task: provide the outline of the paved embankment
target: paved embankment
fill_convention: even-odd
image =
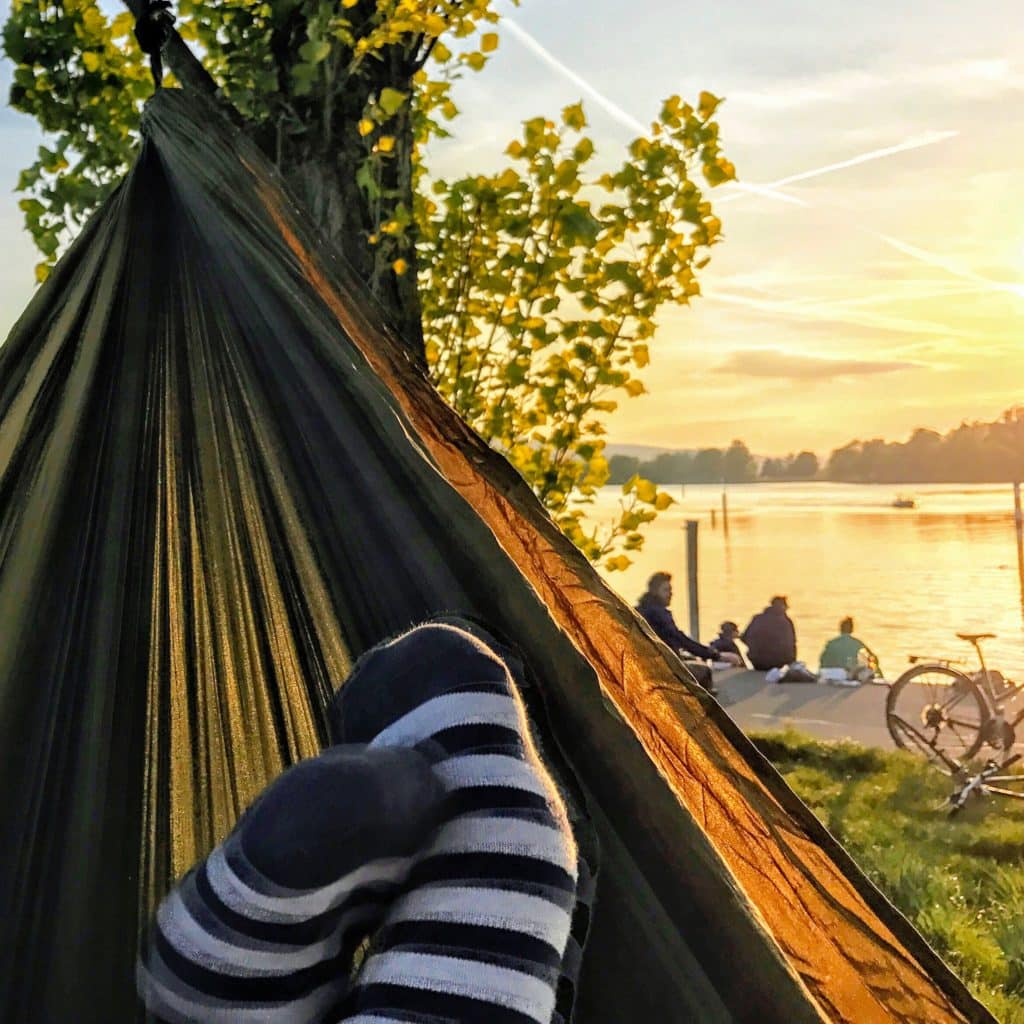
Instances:
[[[894,745],[885,725],[886,685],[867,684],[858,688],[811,684],[765,684],[763,671],[727,671],[716,675],[715,684],[718,690],[718,700],[740,727],[747,732],[780,729],[790,726],[816,737],[829,740],[849,738],[863,744],[891,749]]]

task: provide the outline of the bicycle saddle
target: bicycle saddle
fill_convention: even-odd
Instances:
[[[974,634],[956,633],[957,637],[965,641],[973,644],[981,640],[997,638],[995,634],[989,633]]]

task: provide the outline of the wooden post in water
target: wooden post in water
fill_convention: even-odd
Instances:
[[[723,481],[723,488],[721,498],[723,530],[727,533],[729,528],[728,513],[728,505],[727,492]]]
[[[689,621],[689,635],[693,638],[699,640],[700,633],[699,628],[698,568],[698,530],[699,522],[695,520],[688,520],[686,524],[687,536],[687,570]]]
[[[1022,515],[1021,492],[1021,484],[1017,480],[1014,484],[1014,513],[1019,577],[1022,607],[1024,610],[1024,515]]]

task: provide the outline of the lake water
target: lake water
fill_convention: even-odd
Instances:
[[[684,631],[688,623],[685,553],[685,520],[699,520],[699,593],[701,641],[712,639],[721,620],[734,619],[742,629],[775,593],[787,595],[797,631],[799,657],[815,668],[823,643],[837,633],[839,619],[848,614],[855,618],[855,633],[877,652],[887,678],[894,679],[907,665],[908,653],[973,658],[973,650],[955,637],[955,632],[993,632],[999,637],[985,646],[987,660],[1014,678],[1024,678],[1024,634],[1011,485],[920,485],[911,492],[918,506],[911,510],[891,507],[896,494],[909,491],[891,486],[795,483],[728,486],[729,530],[722,528],[720,485],[664,486],[677,502],[647,527],[645,545],[626,572],[601,572],[613,588],[632,604],[644,589],[647,578],[657,569],[672,572],[675,594],[671,609]],[[601,490],[591,518],[593,522],[608,521],[622,497],[619,486]]]

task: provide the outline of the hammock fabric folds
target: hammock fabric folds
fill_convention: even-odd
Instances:
[[[316,752],[325,739],[324,704],[355,656],[380,639],[438,612],[456,610],[495,624],[523,650],[542,689],[555,739],[581,782],[603,853],[595,914],[580,981],[579,1021],[944,1022],[992,1019],[853,863],[723,714],[554,527],[521,479],[446,407],[388,329],[349,269],[318,237],[258,151],[203,99],[167,89],[149,102],[138,161],[34,298],[0,353],[0,799],[7,815],[0,855],[0,1003],[7,1021],[121,1022],[137,1018],[132,965],[140,926],[173,879],[224,835],[250,799],[287,764]]]

